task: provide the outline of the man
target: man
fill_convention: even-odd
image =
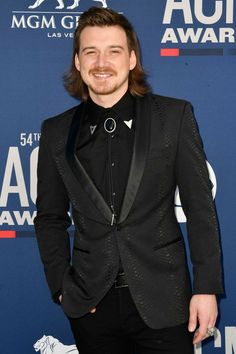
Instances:
[[[111,10],[91,8],[81,16],[75,35],[72,68],[65,78],[66,89],[74,96],[82,99],[82,103],[57,117],[46,120],[43,125],[39,152],[37,214],[35,221],[36,233],[48,283],[54,300],[60,303],[69,320],[80,354],[156,353],[183,354],[193,353],[193,343],[197,343],[213,333],[217,315],[216,295],[222,292],[220,251],[217,220],[211,193],[211,187],[200,137],[190,104],[185,101],[151,94],[141,64],[137,37],[131,25],[125,17]],[[187,217],[188,238],[193,269],[193,290],[191,290],[182,234],[174,213],[174,197],[177,184],[179,189],[183,208]],[[69,238],[66,230],[71,224],[68,212],[71,205],[75,231],[71,263]]]

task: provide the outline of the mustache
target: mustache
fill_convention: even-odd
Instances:
[[[115,76],[116,72],[114,69],[113,69],[107,66],[105,67],[94,67],[94,68],[89,70],[89,73],[92,74],[97,74],[101,73],[105,74],[103,73],[114,74]]]

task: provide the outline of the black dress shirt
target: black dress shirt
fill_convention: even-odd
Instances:
[[[121,207],[127,183],[132,155],[134,139],[135,120],[134,101],[131,93],[127,92],[115,105],[110,108],[105,108],[98,105],[89,98],[86,107],[86,112],[80,131],[77,148],[77,156],[81,163],[103,197],[112,210],[116,217],[118,217]],[[105,131],[104,124],[108,118],[114,118],[116,127],[112,133]],[[122,271],[121,260],[119,270]],[[109,128],[109,121],[105,125]]]
[[[133,147],[134,133],[134,106],[132,96],[127,92],[112,108],[104,108],[96,104],[90,99],[87,101],[86,114],[82,124],[78,141],[77,151],[77,155],[81,163],[92,180],[104,198],[107,203],[118,217],[127,182]],[[116,129],[111,134],[104,129],[104,122],[111,117],[116,121]]]

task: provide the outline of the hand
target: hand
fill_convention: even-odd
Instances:
[[[90,310],[91,313],[95,313],[96,312],[96,308],[94,308]],[[59,301],[62,302],[62,295],[59,296]]]
[[[199,343],[210,335],[207,334],[207,329],[215,326],[216,319],[218,314],[216,296],[208,294],[198,294],[192,296],[190,303],[190,312],[189,323],[188,328],[190,332],[194,332],[196,329],[193,340],[193,344]],[[200,327],[196,330],[198,322]]]

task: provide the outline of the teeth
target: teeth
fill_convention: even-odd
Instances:
[[[111,76],[112,75],[108,74],[103,73],[105,74],[101,73],[95,73],[94,76],[104,78]]]

